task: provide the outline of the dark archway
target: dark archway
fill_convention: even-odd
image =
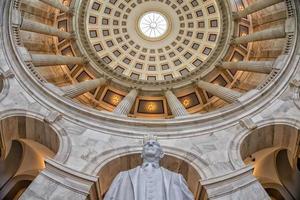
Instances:
[[[15,141],[12,144],[10,151],[6,159],[4,160],[0,160],[0,191],[6,184],[14,175],[17,171],[20,165],[23,152],[22,146],[19,142]]]
[[[287,150],[282,150],[277,153],[276,162],[277,171],[279,178],[281,182],[285,188],[294,199],[300,199],[300,173],[297,168],[293,168],[290,164],[289,157],[288,159],[288,154]]]

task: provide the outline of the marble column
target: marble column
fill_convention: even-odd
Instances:
[[[60,38],[66,39],[70,39],[72,36],[72,34],[67,32],[61,31],[58,29],[54,27],[44,24],[30,20],[23,18],[22,21],[21,26],[21,30],[29,31],[47,35],[56,36]]]
[[[273,67],[274,61],[240,61],[238,62],[223,62],[219,65],[217,67],[224,69],[233,69],[237,70],[244,71],[252,72],[269,74],[272,71]]]
[[[247,16],[248,15],[263,9],[269,7],[278,3],[283,2],[283,0],[258,0],[251,4],[243,10],[238,12],[234,14],[234,18],[237,19],[239,19]]]
[[[64,93],[63,97],[64,96],[71,98],[74,98],[92,90],[97,88],[98,87],[103,85],[106,83],[106,79],[102,78],[96,78],[98,79],[89,80],[78,83],[68,86],[61,87],[61,89]]]
[[[248,35],[239,37],[234,39],[233,42],[233,44],[241,44],[250,42],[267,40],[280,38],[284,38],[286,35],[285,29],[285,25],[280,25],[280,26],[273,28],[268,29],[257,32],[252,33]]]
[[[32,61],[34,65],[38,67],[43,66],[47,66],[62,65],[83,64],[85,63],[85,59],[82,57],[64,56],[58,55],[40,54],[31,54]]]
[[[229,103],[231,103],[238,99],[242,94],[238,92],[231,89],[214,84],[200,80],[201,81],[198,81],[197,85],[204,90],[205,90],[211,94],[218,97],[223,100]]]
[[[184,106],[182,104],[175,95],[174,95],[172,91],[168,90],[165,92],[165,96],[167,100],[167,101],[172,113],[175,117],[185,116],[189,114],[188,113]]]
[[[69,12],[70,9],[66,6],[62,4],[59,0],[39,0],[44,3],[60,10],[64,12]]]
[[[136,89],[132,89],[126,96],[118,105],[114,110],[113,112],[117,114],[123,115],[127,116],[129,113],[133,105],[138,94],[138,91]]]

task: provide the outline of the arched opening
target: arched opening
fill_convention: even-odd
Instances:
[[[54,158],[59,148],[59,138],[55,131],[46,123],[33,118],[22,116],[18,116],[14,117],[10,117],[0,120],[1,146],[1,151],[2,153],[0,163],[0,199],[18,199],[34,179],[45,167],[44,159],[49,158]]]
[[[18,139],[25,139],[29,140],[34,141],[46,147],[55,153],[57,153],[59,148],[59,139],[57,134],[50,125],[42,121],[38,120],[34,118],[23,116],[13,116],[0,120],[1,146],[1,157],[2,159],[6,157],[10,150],[12,141]]]
[[[300,199],[298,192],[300,188],[298,176],[299,172],[297,166],[299,143],[299,130],[291,126],[278,124],[279,125],[272,125],[260,128],[249,133],[244,139],[240,147],[240,152],[245,164],[252,164],[254,168],[253,174],[261,183],[266,190],[266,192],[270,195],[271,199],[277,200],[286,199],[284,200]]]
[[[142,164],[142,160],[140,154],[132,154],[117,158],[109,162],[100,170],[98,174],[100,181],[100,188],[101,196],[104,197],[110,186],[113,180],[120,172],[129,170],[134,168]],[[165,168],[174,172],[182,174],[186,181],[190,190],[194,195],[197,200],[199,199],[200,191],[199,192],[200,186],[199,180],[201,179],[200,176],[194,167],[187,162],[178,158],[169,155],[165,155],[165,157],[161,160],[160,165]]]

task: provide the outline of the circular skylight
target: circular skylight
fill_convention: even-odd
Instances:
[[[142,16],[139,22],[139,28],[142,33],[147,37],[155,39],[156,38],[158,38],[162,36],[167,32],[168,28],[168,22],[165,16],[160,13],[156,12],[148,12]]]

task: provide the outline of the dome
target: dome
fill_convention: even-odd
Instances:
[[[300,0],[75,0],[5,0],[0,2],[0,113],[0,199],[103,199],[119,173],[141,166],[144,161],[140,155],[145,141],[150,138],[158,141],[164,151],[164,156],[159,163],[150,166],[162,167],[181,175],[196,200],[219,199],[299,199],[298,188],[299,173],[300,95],[300,43],[299,36]]]
[[[87,9],[85,18],[87,26],[80,24],[86,29],[90,45],[84,48],[92,48],[98,67],[103,70],[102,65],[106,65],[109,71],[102,73],[108,73],[117,79],[122,76],[130,82],[142,82],[145,86],[151,84],[156,84],[155,88],[158,89],[157,81],[164,86],[166,81],[172,81],[180,79],[189,75],[193,72],[202,71],[210,66],[204,66],[210,59],[214,53],[216,48],[221,48],[219,44],[224,29],[230,27],[223,27],[223,19],[221,14],[219,2],[213,1],[207,1],[204,3],[195,2],[191,3],[181,1],[177,2],[169,2],[153,1],[149,2],[135,1],[128,3],[120,1],[116,2],[109,1],[101,4],[98,8],[97,2],[90,2],[90,5],[81,5]],[[156,28],[155,21],[163,23],[159,29],[151,29],[151,24]],[[147,22],[149,22],[149,28],[147,33]],[[140,29],[145,25],[146,30]],[[228,12],[224,9],[224,16]],[[90,49],[85,52],[92,52]]]

